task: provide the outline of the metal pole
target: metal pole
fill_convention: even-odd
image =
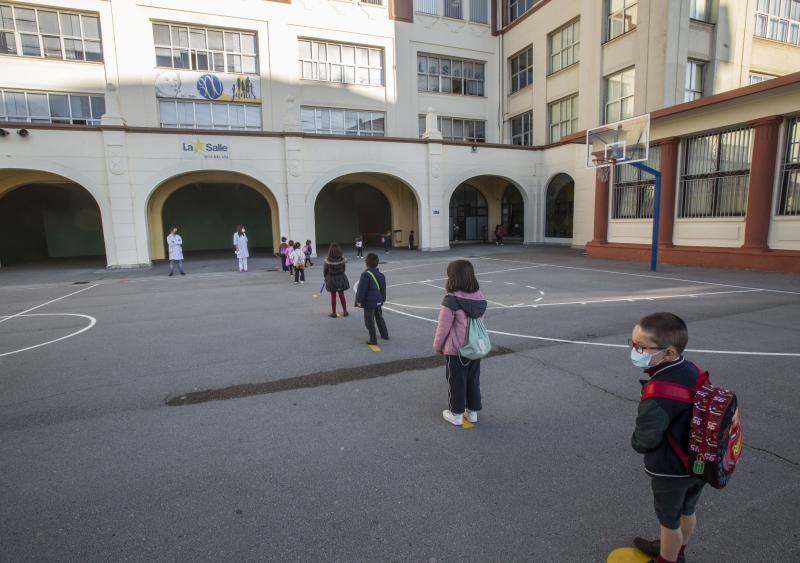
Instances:
[[[659,224],[660,220],[660,202],[661,180],[661,175],[659,171],[640,162],[630,163],[636,168],[651,174],[655,177],[653,211],[653,220],[651,250],[650,269],[654,273],[657,269]]]

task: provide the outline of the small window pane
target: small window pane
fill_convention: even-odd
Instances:
[[[177,126],[177,111],[175,101],[160,101],[159,105],[160,113],[160,118],[162,126],[169,126],[173,127]]]
[[[21,92],[5,92],[5,105],[6,113],[10,120],[27,120],[27,110],[25,94]]]
[[[171,49],[167,48],[160,47],[156,47],[155,51],[156,55],[156,66],[163,67],[172,67],[172,60]]]
[[[2,32],[0,35],[0,53],[5,54],[16,54],[17,50],[15,36],[14,32]]]
[[[42,40],[44,49],[44,56],[50,58],[62,58],[61,41],[59,37],[47,36],[42,36]]]
[[[35,14],[35,10],[26,8],[16,7],[14,11],[16,16],[16,22],[17,30],[21,32],[23,31],[36,32],[38,31]]]
[[[178,102],[177,107],[178,123],[180,127],[194,127],[194,104],[191,102]]]
[[[225,51],[230,52],[234,52],[238,53],[241,52],[241,47],[239,35],[238,33],[230,33],[226,32],[224,35],[225,45]]]
[[[94,16],[88,16],[82,15],[81,18],[83,33],[83,38],[96,39],[100,40],[99,18]]]
[[[22,49],[22,54],[32,56],[41,56],[41,51],[39,43],[39,37],[36,35],[20,34],[20,38]],[[80,44],[80,41],[77,42]]]
[[[90,98],[91,112],[93,119],[100,119],[105,113],[105,101],[103,96],[93,96]]]
[[[171,33],[172,43],[173,47],[183,47],[188,48],[189,44],[189,40],[188,29],[183,27],[171,26]]]
[[[80,23],[80,19],[78,15],[60,13],[61,29],[61,33],[66,36],[81,37]],[[20,13],[18,9],[16,13]]]
[[[40,10],[38,14],[39,29],[41,33],[45,33],[57,35],[60,33],[57,13],[48,11]]]
[[[47,94],[36,94],[30,93],[27,95],[28,113],[32,118],[39,117],[45,117],[49,118],[50,114],[49,109],[49,103],[47,98]]]
[[[225,72],[225,65],[224,54],[215,52],[213,55],[213,70],[219,72]]]
[[[311,52],[311,42],[307,41],[299,41],[299,54],[300,58],[305,59],[312,59]]]
[[[207,30],[208,42],[208,49],[222,51],[224,50],[223,37],[223,33],[219,31]]]
[[[241,56],[239,55],[228,54],[227,56],[228,72],[238,73],[242,72],[242,65]]]
[[[245,112],[246,124],[248,128],[252,128],[261,129],[261,110],[258,106],[254,105],[246,105]]]
[[[170,38],[169,27],[165,25],[155,24],[154,23],[153,28],[154,43],[157,45],[162,45],[166,46],[170,45]]]
[[[69,98],[67,95],[63,95],[49,94],[50,114],[53,118],[64,118],[69,119],[70,115],[69,104]]]
[[[355,63],[355,48],[351,46],[342,46],[342,63],[354,65]]]
[[[211,104],[205,103],[195,103],[195,124],[197,128],[205,129],[209,129],[213,128]]]
[[[205,30],[201,29],[190,29],[190,44],[191,48],[204,50],[207,49],[207,45],[206,36]]]
[[[14,30],[15,28],[13,17],[13,12],[11,6],[0,6],[0,29]]]
[[[214,128],[227,128],[228,124],[228,106],[223,104],[214,104],[212,106],[213,122]]]
[[[230,125],[232,129],[245,129],[245,120],[244,107],[241,105],[230,105],[229,108],[230,121]]]
[[[84,120],[91,118],[90,104],[88,96],[82,96],[72,95],[70,98],[70,104],[72,112],[72,118]]]
[[[78,39],[67,39],[66,37],[63,41],[64,45],[65,58],[69,60],[84,60],[83,45],[82,41]]]
[[[256,67],[256,58],[253,56],[242,56],[242,71],[245,73],[249,73],[254,74],[257,72]]]
[[[101,43],[97,41],[90,41],[88,40],[84,42],[85,52],[85,56],[87,61],[102,62],[102,52]]]
[[[190,67],[189,58],[189,54],[188,50],[184,50],[172,49],[173,60],[173,64],[174,68],[178,68],[189,69]]]
[[[347,66],[346,68],[345,66],[345,74],[344,81],[347,83],[355,83],[355,68],[351,66]]]
[[[370,66],[375,67],[382,67],[382,61],[381,50],[375,49],[370,49],[369,54],[369,62]]]

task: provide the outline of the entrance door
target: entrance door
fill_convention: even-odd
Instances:
[[[484,231],[488,226],[488,206],[485,198],[480,191],[468,184],[462,184],[454,191],[450,201],[450,241],[477,241],[482,240]]]
[[[557,175],[551,180],[547,190],[546,203],[545,238],[571,240],[573,235],[574,189],[574,181],[569,175],[562,173]]]

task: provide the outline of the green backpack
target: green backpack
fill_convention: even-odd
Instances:
[[[467,333],[465,344],[459,350],[460,356],[469,360],[478,360],[488,355],[492,347],[487,330],[481,318],[468,318]]]

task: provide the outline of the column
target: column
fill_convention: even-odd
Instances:
[[[658,140],[660,151],[661,190],[660,197],[659,247],[673,247],[673,236],[675,213],[675,207],[678,171],[678,149],[681,138],[675,137]]]
[[[772,198],[775,175],[776,158],[778,158],[780,125],[784,119],[780,116],[773,116],[750,123],[754,130],[754,141],[749,181],[744,243],[742,248],[767,250],[768,233],[771,215]]]
[[[591,243],[598,244],[607,244],[609,205],[609,187],[610,167],[596,168],[595,193],[594,220],[594,237]]]

